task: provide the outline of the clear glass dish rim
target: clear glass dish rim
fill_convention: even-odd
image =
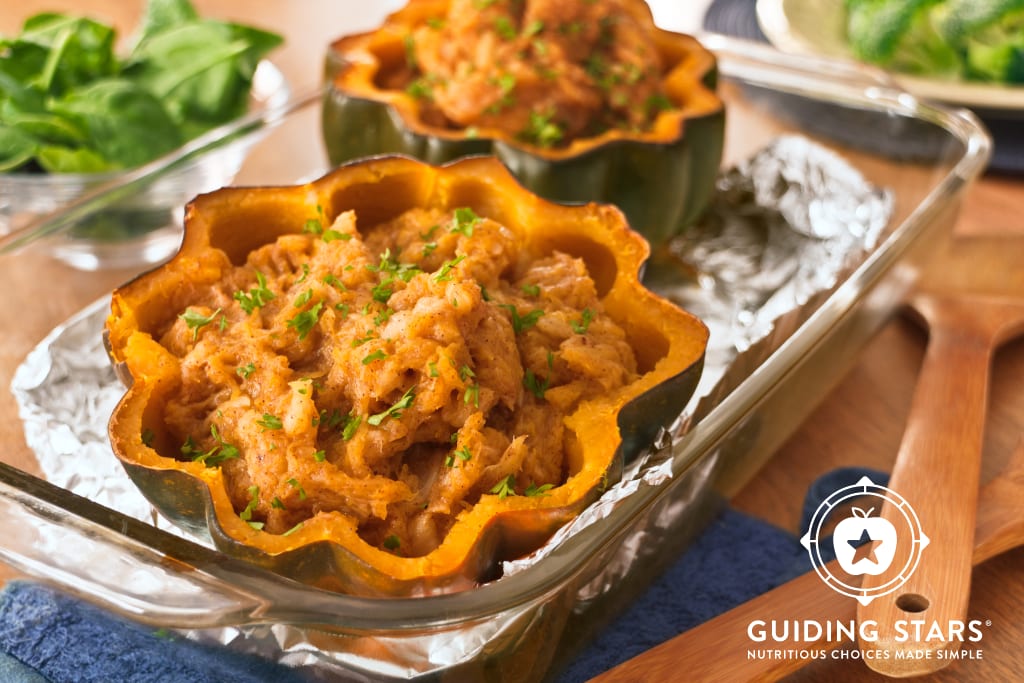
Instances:
[[[145,193],[162,180],[203,163],[205,159],[233,142],[252,138],[261,131],[271,128],[283,121],[288,114],[316,99],[320,92],[296,94],[282,72],[272,60],[264,59],[258,63],[254,84],[260,79],[271,85],[266,92],[257,94],[256,106],[239,118],[208,130],[168,153],[139,167],[91,174],[75,173],[53,174],[0,173],[0,181],[22,191],[33,189],[49,189],[58,194],[71,191],[79,193],[50,212],[34,216],[16,230],[0,235],[0,255],[15,252],[37,241],[69,230],[77,223],[124,199]]]
[[[580,558],[591,557],[629,527],[630,523],[656,502],[667,486],[643,486],[603,524],[589,526],[554,549],[542,562],[512,576],[459,593],[409,598],[370,598],[334,593],[306,586],[161,531],[55,487],[28,474],[4,466],[0,478],[40,502],[40,507],[56,506],[124,537],[127,544],[140,544],[207,573],[230,594],[250,597],[257,606],[244,623],[278,622],[325,625],[344,631],[396,633],[476,622],[515,608],[547,600],[586,568]],[[714,34],[704,34],[700,38],[719,58],[721,75],[766,87],[834,102],[837,106],[852,105],[925,121],[939,126],[963,145],[964,153],[899,226],[895,227],[884,240],[788,340],[674,445],[671,468],[676,477],[692,467],[789,372],[856,300],[894,265],[924,223],[983,171],[991,152],[991,139],[971,112],[923,102],[892,85],[884,75],[872,69],[828,59],[795,58],[759,44]],[[264,124],[310,102],[307,96],[270,113]],[[178,166],[171,160],[149,171],[148,181]]]

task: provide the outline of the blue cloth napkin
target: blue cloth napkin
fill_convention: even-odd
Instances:
[[[167,683],[185,681],[192,683],[296,683],[305,680],[299,672],[256,657],[196,643],[173,634],[133,623],[47,586],[29,581],[12,581],[0,592],[0,680],[4,683]],[[727,507],[679,558],[651,586],[554,677],[560,683],[582,682],[688,629],[754,597],[811,568],[796,535]],[[866,475],[879,484],[887,481],[886,474],[855,468],[836,470],[817,480],[807,494],[804,507],[804,527],[822,499]]]
[[[4,683],[202,683],[299,683],[305,680],[291,669],[256,657],[196,643],[163,630],[150,628],[128,621],[42,584],[20,580],[7,583],[0,597],[0,680]]]

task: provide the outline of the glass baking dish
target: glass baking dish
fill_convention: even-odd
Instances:
[[[950,235],[964,190],[984,168],[991,150],[988,135],[970,113],[931,106],[893,88],[874,72],[836,62],[790,58],[765,47],[715,35],[701,37],[720,59],[720,89],[728,104],[725,165],[742,161],[781,135],[797,133],[839,154],[873,184],[892,192],[892,216],[878,241],[839,280],[776,321],[770,332],[738,357],[712,393],[696,404],[632,476],[629,493],[593,523],[557,537],[543,549],[542,559],[509,570],[501,578],[461,593],[409,599],[371,599],[325,592],[277,576],[82,497],[8,464],[25,462],[5,453],[0,464],[0,508],[7,530],[0,540],[0,558],[25,574],[41,578],[131,618],[254,651],[343,680],[539,680],[552,674],[596,626],[613,617],[665,564],[675,559],[719,505],[749,479],[839,380],[871,336],[898,309],[922,266]],[[134,274],[125,270],[85,274],[68,271],[35,286],[18,286],[49,265],[44,241],[4,258],[0,279],[10,299],[0,307],[0,323],[21,324],[5,354],[4,381],[45,334]],[[315,177],[326,170],[315,97],[272,121],[236,180],[237,184],[289,184]],[[274,174],[247,174],[260,158],[283,148],[293,153],[275,159]],[[75,294],[49,305],[44,294],[55,288]],[[16,422],[9,397],[2,409]]]

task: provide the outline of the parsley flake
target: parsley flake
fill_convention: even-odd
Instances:
[[[342,433],[342,439],[346,441],[350,440],[356,432],[362,421],[362,416],[350,412],[347,417]]]
[[[323,303],[322,301],[316,303],[313,307],[297,315],[293,318],[287,321],[287,326],[296,330],[299,336],[299,340],[303,340],[318,322]]]
[[[471,208],[465,207],[455,208],[451,227],[448,232],[456,233],[460,233],[468,237],[472,236],[474,228],[482,220]]]
[[[188,309],[178,317],[185,322],[187,327],[193,331],[193,342],[197,339],[198,333],[201,328],[212,323],[220,313],[220,307],[208,316],[204,316],[190,309]]]
[[[539,486],[532,482],[524,491],[524,495],[528,497],[535,497],[546,496],[548,491],[553,488],[553,484],[548,483]]]
[[[278,417],[269,413],[264,413],[262,417],[256,423],[266,430],[278,430],[283,428],[283,421]]]
[[[434,275],[433,279],[437,282],[443,282],[452,280],[453,277],[451,273],[452,269],[464,260],[467,256],[461,255],[443,263],[440,269]]]
[[[365,356],[362,360],[362,365],[368,365],[375,361],[384,359],[388,357],[387,353],[381,349],[378,349]]]
[[[259,487],[255,485],[248,487],[247,491],[251,495],[249,500],[243,511],[239,513],[240,519],[249,523],[253,528],[258,530],[262,529],[262,523],[252,521],[252,513],[255,511],[259,501]]]
[[[498,495],[500,499],[516,495],[515,488],[515,478],[514,474],[509,474],[508,476],[501,480],[490,489],[489,493]]]
[[[581,313],[581,317],[580,321],[571,323],[572,329],[578,334],[585,334],[590,324],[593,319],[594,313],[591,309],[585,308]]]
[[[524,315],[520,315],[517,308],[512,304],[500,304],[501,307],[510,311],[513,328],[515,333],[518,334],[534,326],[537,322],[545,313],[542,309],[534,309]]]
[[[385,419],[389,418],[399,419],[402,411],[408,408],[412,403],[415,397],[416,384],[409,388],[397,402],[382,412],[370,416],[367,419],[368,424],[375,426],[379,426]]]
[[[304,500],[308,497],[304,489],[297,479],[291,478],[286,481],[291,487],[297,489],[299,495],[299,499]]]

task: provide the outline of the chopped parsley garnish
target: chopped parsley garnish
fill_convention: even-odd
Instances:
[[[243,366],[239,366],[236,370],[236,373],[243,378],[247,378],[257,369],[253,361]]]
[[[674,104],[665,95],[659,94],[653,94],[648,98],[644,104],[645,110],[648,115],[672,108]]]
[[[250,314],[257,308],[264,306],[266,303],[275,298],[275,294],[271,290],[267,288],[267,282],[265,277],[261,272],[256,271],[257,286],[250,289],[247,295],[244,291],[236,291],[233,296],[246,314]]]
[[[393,293],[393,288],[390,286],[394,279],[389,277],[371,289],[371,295],[374,300],[380,303],[387,303]]]
[[[543,113],[531,110],[526,127],[520,132],[519,137],[523,140],[545,148],[553,147],[561,141],[564,136],[564,131],[557,123],[553,121],[551,113]]]
[[[513,94],[516,84],[516,79],[514,75],[509,73],[505,73],[500,76],[488,79],[488,83],[495,86],[499,89],[499,99],[485,109],[489,113],[496,113],[505,107],[511,106],[515,102]]]
[[[482,220],[471,208],[465,207],[461,207],[454,210],[453,220],[449,231],[455,233],[460,233],[468,237],[472,236],[474,228]]]
[[[572,329],[578,334],[585,334],[593,318],[594,314],[592,310],[586,307],[581,313],[581,317],[580,321],[571,323]]]
[[[300,500],[305,500],[307,496],[306,492],[296,478],[291,478],[286,481],[291,487],[297,489],[299,496]]]
[[[299,522],[294,526],[280,535],[284,536],[288,536],[294,533],[299,530],[304,526],[304,522]]]
[[[544,315],[543,309],[534,309],[524,315],[520,315],[517,308],[512,304],[500,304],[500,307],[505,308],[510,311],[513,328],[515,333],[518,334],[526,330],[535,325],[540,318]]]
[[[247,522],[253,529],[260,530],[263,528],[263,523],[251,521],[253,512],[255,511],[259,501],[259,487],[255,485],[248,487],[247,491],[251,496],[245,508],[239,515],[240,519]]]
[[[388,357],[387,353],[381,349],[378,349],[365,356],[362,360],[362,365],[368,365],[375,361],[384,359]]]
[[[313,293],[312,289],[307,289],[296,298],[293,303],[294,307],[300,308],[307,304],[311,300]]]
[[[529,37],[534,36],[543,31],[544,27],[544,21],[537,19],[535,19],[525,26],[523,32],[525,36]]]
[[[300,340],[303,340],[318,322],[323,303],[321,300],[308,310],[298,314],[293,318],[287,321],[287,326],[295,329],[298,333]]]
[[[450,281],[452,278],[451,270],[465,259],[466,255],[460,255],[460,256],[445,262],[433,277],[436,282],[441,282]]]
[[[279,497],[275,496],[274,497],[271,502],[271,507],[275,509],[286,509],[286,507]]]
[[[391,274],[393,278],[389,278],[386,282],[395,277],[407,283],[417,274],[423,272],[414,264],[401,263],[392,254],[390,248],[384,250],[380,255],[380,259],[378,265],[366,265],[366,269],[370,271]]]
[[[302,232],[307,234],[320,235],[323,233],[323,227],[321,221],[316,218],[305,220]]]
[[[539,486],[532,482],[524,491],[524,495],[528,497],[535,497],[547,495],[546,492],[553,488],[553,484],[547,483]]]
[[[425,78],[419,78],[409,83],[405,92],[415,98],[428,100],[432,98],[432,89],[429,80]]]
[[[322,278],[322,282],[341,291],[347,291],[347,287],[338,277],[331,273],[329,273]]]
[[[240,453],[237,447],[223,440],[215,424],[211,424],[210,431],[216,443],[213,448],[205,452],[198,451],[190,435],[180,449],[181,454],[197,462],[201,462],[208,467],[214,467],[218,466],[227,460],[239,457]]]
[[[343,233],[333,229],[328,229],[324,231],[322,236],[325,243],[329,243],[338,240],[347,241],[352,239],[352,235],[348,233]]]
[[[513,474],[509,474],[508,476],[501,480],[490,489],[489,493],[496,494],[502,499],[507,497],[516,495],[515,488],[515,477]]]
[[[178,317],[186,323],[187,327],[193,331],[193,342],[197,339],[199,329],[213,322],[220,313],[221,309],[219,308],[208,316],[204,316],[189,309]]]
[[[536,297],[539,296],[541,290],[539,286],[535,284],[528,283],[521,286],[521,290],[528,295]]]
[[[385,419],[389,418],[399,419],[401,416],[401,412],[411,406],[415,396],[416,384],[409,388],[397,402],[381,413],[374,414],[367,418],[367,423],[378,427]]]
[[[347,418],[342,431],[342,439],[346,441],[350,440],[356,432],[362,421],[362,416],[350,412]]]
[[[278,430],[283,428],[283,421],[278,417],[269,413],[264,413],[262,417],[256,423],[267,430]]]
[[[465,462],[471,460],[472,454],[467,445],[463,447],[455,451],[455,455],[461,460]]]
[[[542,380],[528,367],[524,372],[523,386],[539,399],[544,399],[546,392],[550,385],[551,377],[551,373]],[[553,366],[553,353],[549,351],[547,355],[547,364],[550,372]]]
[[[398,550],[400,546],[400,538],[396,535],[393,534],[384,539],[382,544],[383,548],[389,551],[393,552]]]
[[[495,19],[494,25],[495,29],[499,36],[507,40],[510,40],[515,38],[517,34],[515,26],[508,17],[500,16]]]
[[[376,338],[376,333],[372,330],[367,330],[365,336],[353,339],[352,343],[352,347],[356,348]]]

